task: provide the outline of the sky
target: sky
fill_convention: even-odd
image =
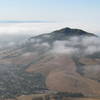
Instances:
[[[54,26],[58,24],[62,24],[59,26],[64,27],[62,26],[70,27],[81,28],[91,32],[94,32],[99,33],[100,31],[100,19],[99,21],[100,15],[100,0],[0,0],[0,23],[2,23],[2,21],[24,21],[22,22],[32,21],[36,23],[54,23],[53,27]]]

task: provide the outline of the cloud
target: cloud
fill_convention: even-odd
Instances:
[[[83,56],[90,55],[95,53],[100,52],[100,42],[99,38],[95,37],[82,37],[84,38],[78,37],[73,37],[68,40],[55,41],[53,44],[52,51],[51,49],[52,53],[59,54],[65,54],[70,55],[73,56],[71,55],[75,56],[75,55],[79,56]]]
[[[41,46],[49,48],[50,47],[49,43],[44,42],[44,43],[41,44]]]
[[[51,52],[57,54],[63,54],[72,55],[78,52],[78,48],[72,47],[74,46],[69,46],[70,44],[69,45],[70,41],[56,41],[53,43],[53,47],[51,51]]]
[[[82,44],[85,48],[84,53],[87,55],[94,54],[92,53],[100,52],[100,39],[96,37],[86,37],[82,40]]]
[[[53,31],[57,29],[59,29],[63,27],[65,27],[65,25],[56,23],[0,23],[0,34],[32,34],[34,36],[39,34],[48,33]]]
[[[13,39],[15,41],[16,40],[17,41],[17,36],[16,35],[22,35],[22,34],[27,34],[28,35],[29,34],[31,38],[31,36],[34,36],[39,34],[48,33],[53,31],[57,29],[59,29],[66,26],[65,24],[58,24],[58,23],[7,23],[7,24],[4,24],[4,23],[0,24],[0,36],[1,34],[4,35],[4,34],[7,35],[7,37],[6,36],[4,36],[3,40],[5,40],[5,38],[8,38],[8,34],[10,36],[9,39],[11,38],[11,41],[9,40],[10,42],[12,42]],[[66,53],[66,54],[69,54],[72,55],[72,54],[77,54],[77,55],[88,55],[88,54],[92,54],[96,52],[100,52],[100,41],[99,38],[93,37],[90,38],[90,37],[84,37],[84,38],[80,38],[80,37],[73,37],[73,38],[71,38],[69,40],[65,40],[65,41],[56,41],[53,43],[53,46],[51,51],[55,53]],[[42,46],[47,48],[49,48],[50,46],[48,43],[39,44],[38,42],[41,42],[41,39],[37,39],[37,40],[35,40],[35,41],[37,44],[34,45],[38,47],[38,46]],[[47,34],[47,35],[44,35],[45,38],[47,37],[48,39],[50,35]],[[12,34],[15,35],[16,38],[13,37],[11,38],[11,36],[10,35],[12,35]],[[20,36],[20,40],[25,40],[22,38],[21,37],[23,37],[23,36]],[[13,43],[10,43],[11,46]],[[29,37],[25,37],[25,39]],[[18,36],[18,39],[19,39],[19,36]],[[6,39],[7,40],[7,39]],[[34,40],[33,40],[34,41]]]

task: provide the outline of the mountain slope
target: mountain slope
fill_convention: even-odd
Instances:
[[[99,83],[100,77],[100,51],[99,47],[100,47],[99,37],[91,33],[86,32],[82,30],[76,29],[65,28],[60,30],[59,30],[46,34],[44,34],[37,36],[29,38],[26,42],[13,49],[7,49],[3,52],[4,51],[1,51],[0,56],[1,56],[0,61],[0,69],[1,67],[0,74],[0,93],[1,91],[0,97],[9,98],[15,98],[19,96],[26,95],[30,95],[35,93],[39,94],[40,93],[47,94],[49,93],[55,95],[55,91],[56,92],[60,95],[64,93],[64,95],[62,96],[69,95],[75,95],[73,96],[80,95],[86,97],[100,97],[100,81]]]

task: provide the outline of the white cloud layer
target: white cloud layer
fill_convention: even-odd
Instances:
[[[95,37],[84,37],[80,39],[79,37],[72,37],[74,38],[70,38],[69,40],[57,41],[56,40],[53,44],[52,53],[58,54],[62,54],[75,55],[80,56],[89,55],[93,54],[97,52],[100,52],[100,42],[99,38]]]
[[[77,25],[73,25],[66,23],[0,23],[0,34],[29,34],[36,35],[44,33],[52,32],[52,31],[66,27],[77,28],[82,29],[88,31],[95,32],[93,30],[89,30],[89,28],[88,27],[84,27]]]
[[[0,34],[30,34],[34,35],[41,34],[53,31],[57,29],[59,29],[65,26],[65,25],[54,23],[8,23],[4,24],[0,24]]]

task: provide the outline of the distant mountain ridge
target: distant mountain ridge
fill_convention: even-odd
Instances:
[[[0,20],[0,23],[51,23],[49,21],[45,20]]]

